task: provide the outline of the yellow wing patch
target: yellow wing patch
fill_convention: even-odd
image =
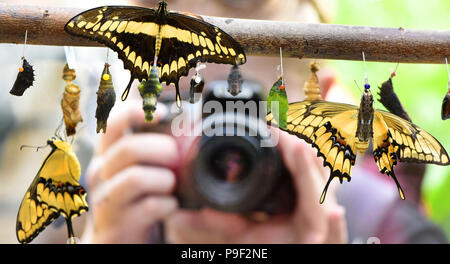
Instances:
[[[32,241],[46,226],[50,224],[58,217],[57,213],[53,211],[48,209],[45,205],[41,204],[36,198],[31,197],[31,193],[29,189],[25,195],[20,206],[19,212],[17,217],[16,230],[16,234],[17,238],[20,243],[28,243]]]

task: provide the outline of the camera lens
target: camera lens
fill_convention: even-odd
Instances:
[[[259,206],[272,190],[278,178],[277,171],[279,171],[279,159],[274,148],[261,147],[262,132],[257,129],[252,131],[253,128],[267,128],[265,124],[258,126],[259,119],[246,116],[242,116],[226,113],[224,118],[218,114],[210,116],[204,121],[206,135],[203,135],[198,143],[198,153],[192,168],[193,186],[205,205],[222,211],[247,212]]]
[[[251,169],[251,165],[249,160],[246,156],[246,153],[240,148],[236,146],[228,147],[223,150],[223,151],[215,153],[211,156],[210,162],[207,164],[210,164],[210,170],[217,179],[217,180],[229,183],[233,183],[241,180],[249,173]]]

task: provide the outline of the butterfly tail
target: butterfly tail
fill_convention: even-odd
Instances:
[[[321,205],[324,201],[327,193],[327,192],[329,185],[334,177],[332,176],[330,176],[325,186],[320,198],[320,201],[319,201]]]
[[[393,171],[386,173],[393,178],[395,182],[400,196],[402,200],[405,200],[405,196],[403,191]]]
[[[176,95],[176,103],[178,108],[181,108],[181,99],[180,94],[178,80],[176,83],[175,81]]]
[[[74,234],[72,223],[70,219],[71,218],[66,218],[67,227],[68,231],[68,238],[67,243],[70,244],[76,244],[77,242],[76,243],[76,238]]]
[[[121,97],[121,100],[124,101],[127,99],[131,86],[134,80],[134,79],[133,75],[130,79],[129,83],[128,84]]]

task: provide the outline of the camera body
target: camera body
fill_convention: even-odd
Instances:
[[[266,105],[260,103],[263,99],[261,87],[258,83],[246,80],[242,83],[241,92],[235,97],[228,92],[228,84],[226,80],[209,82],[203,94],[202,106],[203,112],[201,122],[196,124],[201,127],[201,134],[183,141],[184,149],[183,161],[177,173],[177,186],[175,192],[181,208],[196,209],[207,207],[222,211],[241,213],[264,212],[270,214],[288,213],[292,211],[296,202],[296,194],[291,177],[283,162],[279,151],[276,146],[264,146],[263,142],[271,141],[271,133],[265,122]],[[213,113],[203,113],[208,110],[214,109]]]

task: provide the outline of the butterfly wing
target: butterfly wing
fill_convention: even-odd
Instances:
[[[384,116],[379,110],[374,112],[373,127],[373,153],[374,159],[381,173],[386,174],[394,179],[395,182],[400,195],[401,199],[405,200],[405,195],[394,173],[394,167],[397,163],[397,154],[396,150],[397,148],[391,133],[396,134],[395,130],[389,128],[386,123]]]
[[[385,111],[377,110],[374,114],[373,130],[374,134],[373,142],[374,158],[378,166],[381,173],[385,173],[393,178],[397,186],[401,198],[405,199],[404,193],[394,173],[393,167],[397,164],[397,159],[401,161],[423,163],[431,163],[441,165],[449,165],[449,157],[442,145],[431,135],[414,124],[395,115]]]
[[[398,117],[398,116],[382,110],[376,110],[383,118],[392,139],[395,150],[400,161],[422,163],[428,163],[440,165],[450,165],[449,157],[443,146],[431,135],[416,125]]]
[[[86,199],[85,201],[86,193],[84,189],[78,182],[81,174],[81,170],[79,162],[74,153],[70,150],[70,152],[58,147],[43,166],[39,174],[40,179],[37,185],[37,195],[40,202],[47,205],[51,209],[61,214],[66,218],[72,219],[73,217],[81,215],[83,212],[88,210]]]
[[[351,179],[351,169],[355,162],[356,157],[355,138],[358,112],[356,106],[338,103],[322,101],[304,101],[289,104],[289,109],[287,113],[287,129],[282,129],[301,138],[312,145],[318,151],[317,155],[323,158],[325,166],[330,168],[330,176],[320,199],[320,204],[324,201],[327,189],[332,179],[336,177],[342,182],[345,177],[349,182]],[[277,126],[272,114],[270,112],[266,118],[268,122],[274,122],[273,125]]]
[[[136,78],[140,81],[147,79],[154,59],[156,36],[161,33],[162,41],[158,61],[159,74],[161,82],[177,84],[181,76],[187,76],[189,69],[197,65],[197,61],[232,64],[245,64],[246,58],[242,48],[233,38],[217,27],[195,17],[169,11],[164,23],[160,25],[157,21],[156,10],[138,7],[112,6],[105,6],[86,11],[74,17],[66,24],[65,29],[68,33],[97,41],[109,47],[118,53],[119,57],[124,63],[124,67],[131,71],[131,80],[122,98],[125,99],[132,81]]]
[[[39,177],[39,171],[38,174],[33,181],[31,185],[28,189],[21,203],[17,217],[16,226],[16,234],[17,238],[20,243],[28,243],[32,241],[40,232],[44,230],[46,226],[52,223],[59,215],[59,214],[51,210],[44,204],[43,204],[38,200],[36,187],[38,183]],[[54,153],[54,149],[47,157],[40,169],[45,165],[50,156]]]
[[[124,62],[124,68],[130,70],[131,74],[130,82],[122,98],[124,100],[128,94],[129,88],[134,79],[142,80],[147,78],[154,58],[154,50],[157,30],[155,10],[146,8],[137,7],[115,6],[105,6],[88,10],[79,14],[70,20],[65,26],[65,31],[73,35],[82,37],[96,41],[110,48],[118,53],[118,57]]]
[[[43,163],[36,177],[25,195],[19,210],[16,227],[17,236],[20,243],[29,243],[48,225],[61,214],[67,219],[71,219],[76,216],[80,215],[88,209],[87,203],[85,199],[86,193],[78,182],[81,170],[78,160],[73,152],[53,146],[53,150],[47,157]]]

